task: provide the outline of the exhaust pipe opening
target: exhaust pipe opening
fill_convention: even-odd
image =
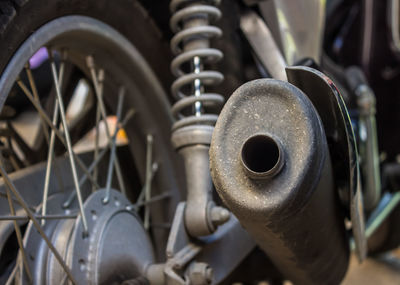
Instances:
[[[262,134],[258,134],[248,138],[244,143],[241,150],[241,161],[244,168],[249,177],[256,179],[264,179],[272,177],[278,173],[281,169],[283,164],[283,153],[281,149],[280,144],[274,139],[267,135]]]

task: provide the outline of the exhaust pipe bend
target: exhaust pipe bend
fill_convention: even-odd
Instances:
[[[210,165],[212,178],[220,197],[285,276],[296,284],[339,284],[347,271],[349,255],[348,241],[346,240],[343,216],[340,212],[337,194],[334,188],[330,158],[324,131],[319,117],[311,102],[304,93],[290,83],[271,79],[262,79],[246,83],[234,92],[226,104],[220,115],[213,134],[210,151]]]

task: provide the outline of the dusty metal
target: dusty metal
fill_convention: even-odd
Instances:
[[[55,134],[53,129],[51,132],[49,139],[49,147],[47,157],[47,162],[45,179],[45,183],[43,192],[42,215],[46,215],[46,205],[48,196],[49,186],[50,177],[53,164],[54,156]],[[59,105],[56,99],[54,105],[53,114],[53,118],[52,122],[56,127],[59,117]],[[62,61],[60,65],[59,72],[59,86],[62,86],[64,79],[65,61]],[[38,96],[34,94],[37,93],[36,88],[32,88],[32,91],[36,100],[39,101]],[[48,137],[48,131],[44,122],[41,119],[41,123],[46,132]],[[42,220],[41,223],[43,225],[45,224],[45,220]],[[35,86],[32,82],[30,86]],[[67,54],[62,55],[66,58]]]
[[[92,18],[77,16],[66,16],[49,22],[37,30],[23,42],[9,62],[0,79],[0,106],[2,107],[17,77],[34,52],[44,46],[50,46],[56,50],[61,51],[65,48],[72,52],[71,62],[76,63],[85,70],[84,60],[87,54],[95,54],[98,65],[107,67],[107,75],[110,79],[104,87],[105,93],[111,95],[105,97],[107,106],[111,111],[116,105],[116,96],[111,96],[115,91],[113,82],[123,83],[129,91],[124,108],[134,106],[139,110],[140,123],[132,122],[124,129],[129,137],[143,138],[150,130],[156,134],[158,139],[154,144],[155,159],[163,162],[154,178],[156,185],[154,194],[158,195],[161,186],[170,193],[169,198],[170,203],[162,203],[153,208],[151,220],[154,224],[166,223],[172,210],[180,195],[180,185],[176,179],[177,175],[176,155],[171,149],[169,142],[164,138],[168,136],[173,117],[169,113],[169,103],[161,85],[145,60],[134,46],[127,39],[105,24]],[[41,164],[28,169],[9,174],[25,201],[23,205],[35,212],[32,208],[41,203],[45,169]],[[145,144],[142,140],[138,139],[135,144],[127,146],[131,152],[136,165],[144,165]],[[60,171],[64,176],[65,190],[69,195],[71,185],[73,181],[67,157],[65,166]],[[32,93],[28,97],[33,101],[41,115],[46,124],[52,123],[48,115]],[[165,232],[156,230],[153,234],[154,243],[161,248],[164,240]],[[51,175],[49,195],[61,190]],[[92,181],[91,172],[78,168],[80,178],[84,174]],[[15,207],[18,215],[25,216],[20,207],[21,203],[16,199]],[[139,179],[144,182],[144,168],[137,168]],[[60,139],[62,133],[53,126],[48,125]],[[78,159],[83,162],[82,166],[91,164],[93,157],[88,160]],[[7,207],[0,207],[1,214],[9,214]],[[25,179],[18,179],[14,174],[27,174]],[[37,175],[35,180],[29,174],[29,170],[35,171]],[[0,237],[2,241],[9,236],[5,234]],[[118,54],[118,57],[110,58],[110,54]],[[4,205],[5,199],[0,199],[0,205]],[[33,220],[37,220],[37,214],[32,214]],[[0,192],[6,190],[2,183]],[[2,222],[8,227],[12,222]],[[128,75],[134,74],[134,80]],[[125,242],[132,243],[132,238]],[[17,223],[22,224],[23,220]]]
[[[205,70],[204,65],[219,61],[223,55],[219,50],[210,48],[210,38],[219,37],[222,33],[221,29],[209,23],[222,17],[220,10],[211,3],[205,4],[200,1],[198,3],[184,0],[173,0],[170,5],[172,16],[170,22],[171,30],[177,34],[171,39],[171,48],[176,57],[171,64],[171,71],[178,77],[171,86],[172,95],[179,101],[172,107],[172,112],[178,121],[174,124],[171,140],[174,147],[183,157],[184,161],[187,185],[187,203],[185,209],[185,223],[188,233],[193,236],[204,236],[213,233],[219,225],[229,220],[229,213],[225,208],[215,206],[212,197],[212,183],[209,171],[209,147],[214,124],[217,119],[217,115],[207,113],[207,108],[220,106],[224,101],[222,95],[204,92],[205,87],[218,84],[223,80],[223,75],[218,71]],[[189,73],[182,67],[186,64],[190,66]]]
[[[23,269],[27,276],[29,281],[32,282],[32,274],[30,269],[29,268],[28,264],[27,255],[23,244],[21,230],[17,222],[17,221],[14,220],[13,222],[18,244],[20,251],[21,257],[22,259]],[[11,195],[10,190],[7,189],[7,196],[10,210],[10,214],[14,216],[16,215],[14,204],[12,200],[12,196]]]
[[[357,67],[349,67],[346,71],[346,77],[349,86],[356,96],[356,101],[359,113],[358,122],[358,143],[361,160],[361,167],[363,182],[363,194],[364,208],[369,212],[373,210],[379,202],[381,194],[381,188],[380,165],[378,141],[375,115],[376,111],[376,100],[374,92],[368,85],[368,83],[361,69]]]
[[[140,276],[144,275],[146,266],[154,262],[153,250],[151,242],[136,212],[131,210],[131,203],[118,191],[111,189],[110,201],[106,204],[103,203],[103,199],[106,194],[106,188],[95,192],[85,201],[84,210],[88,218],[88,237],[83,236],[83,225],[80,215],[76,221],[74,229],[70,239],[70,244],[68,250],[68,260],[75,278],[79,284],[85,284],[89,281],[95,284],[111,284],[114,282],[120,282]]]
[[[262,18],[252,11],[250,11],[240,17],[240,27],[253,49],[257,57],[268,71],[273,78],[283,80],[287,80],[285,69],[286,65],[286,62],[281,53],[270,30]]]
[[[33,273],[33,284],[55,284],[54,274],[61,275],[64,279],[65,273],[48,249],[41,235],[36,230],[32,222],[30,222],[25,233],[24,242],[26,248],[29,253],[29,267]],[[60,220],[47,220],[43,226],[43,230],[62,257],[65,260],[68,243],[74,223],[74,219],[62,219]],[[64,215],[67,213],[71,213],[78,214],[78,209],[76,203],[72,206],[70,210],[66,211],[62,207],[62,201],[66,198],[67,194],[54,194],[48,197],[47,208],[47,213],[51,215]],[[20,272],[21,276],[20,280],[22,284],[32,284],[26,279],[26,275]],[[37,210],[38,213],[42,211],[42,205]]]
[[[363,189],[364,207],[367,211],[373,210],[379,202],[381,193],[380,164],[378,142],[375,115],[375,97],[373,92],[367,85],[363,85],[357,88],[356,93],[358,97],[357,103],[360,111],[359,129],[360,147],[360,153],[363,159],[361,166],[364,176],[364,185]]]
[[[88,168],[88,172],[91,174],[92,170],[94,175],[96,171],[95,171],[102,159],[108,151],[108,150],[109,149],[105,148],[102,150],[96,155],[96,148],[95,151],[94,161],[92,161]],[[115,140],[119,130],[125,127],[126,125],[133,116],[135,113],[134,109],[130,109],[125,116],[122,122],[118,124],[117,124],[113,137],[110,139]],[[76,196],[76,192],[71,192],[70,196],[66,200],[63,204],[64,209],[69,207],[69,206],[75,198]],[[87,174],[82,175],[82,176],[79,181],[79,185],[83,185],[89,178]],[[93,189],[95,185],[92,185],[92,191],[93,193]]]
[[[114,190],[102,189],[94,193],[85,201],[84,209],[88,218],[89,232],[85,236],[82,221],[82,217],[78,216],[77,220],[69,219],[48,220],[43,229],[56,249],[71,268],[72,273],[78,284],[108,284],[114,282],[120,282],[143,275],[146,266],[154,262],[153,251],[150,241],[137,214],[131,210],[130,203],[121,193]],[[65,273],[46,246],[40,234],[36,231],[34,226],[29,224],[25,238],[25,244],[30,256],[29,265],[34,275],[34,284],[61,284],[65,277]],[[76,213],[78,209],[76,203],[71,205],[70,209],[65,209],[61,206],[68,194],[57,194],[49,197],[48,206],[48,214],[59,215],[71,212]],[[109,203],[104,204],[103,199],[109,190],[111,195]],[[25,282],[26,277],[22,276],[23,284],[30,284]]]
[[[118,133],[118,127],[116,127],[113,134],[109,138],[112,142],[110,148],[111,153],[110,155],[108,169],[107,173],[106,192],[106,196],[105,196],[103,201],[104,203],[108,203],[110,199],[110,191],[111,187],[112,179],[116,156],[116,137]],[[123,103],[125,95],[125,88],[121,87],[120,88],[118,98],[117,108],[116,115],[116,125],[119,125],[121,121]],[[125,188],[121,188],[121,192],[126,196],[126,190]]]
[[[210,152],[210,164],[212,177],[217,191],[225,203],[285,276],[296,284],[338,284],[346,273],[349,255],[348,243],[345,236],[343,217],[340,213],[332,176],[331,164],[323,126],[313,105],[303,92],[290,83],[271,79],[262,79],[249,82],[237,89],[227,102],[219,117],[213,136]],[[282,163],[281,169],[268,176],[253,178],[243,167],[242,155],[249,155],[247,165],[255,172],[267,171]],[[254,155],[246,154],[247,149],[242,146],[255,136],[268,137],[268,140],[255,141],[251,149],[256,150]],[[283,152],[285,156],[280,156],[278,152]]]
[[[202,236],[210,234],[216,229],[211,220],[209,214],[213,205],[211,199],[212,183],[209,168],[209,157],[208,155],[213,127],[209,126],[188,126],[174,131],[172,138],[174,146],[184,158],[185,170],[187,185],[187,205],[185,211],[185,223],[189,233],[194,236]]]
[[[144,192],[145,202],[148,202],[151,198],[151,185],[153,174],[153,142],[153,136],[149,134],[148,134],[146,138],[147,143],[146,150],[146,175],[145,179]],[[150,221],[150,211],[149,207],[145,207],[144,222],[144,226],[147,231],[149,229]]]
[[[325,131],[329,144],[329,150],[331,154],[335,179],[335,183],[341,198],[347,204],[350,209],[350,216],[352,223],[352,229],[355,242],[356,250],[357,255],[360,261],[365,260],[367,249],[365,234],[365,227],[361,186],[359,163],[356,141],[350,119],[343,99],[331,79],[322,73],[312,68],[299,66],[287,68],[288,81],[302,90],[308,97],[316,108],[324,126]]]
[[[203,247],[200,253],[196,257],[196,261],[207,263],[213,271],[213,284],[220,284],[228,275],[234,271],[237,267],[250,253],[254,249],[256,245],[254,240],[248,232],[243,227],[236,217],[232,216],[230,220],[219,227],[213,235],[200,239]]]
[[[87,56],[86,61],[88,68],[89,68],[94,87],[98,105],[100,112],[100,114],[104,122],[106,136],[108,140],[108,144],[111,150],[112,148],[112,143],[111,134],[107,119],[107,114],[103,98],[102,97],[103,93],[101,89],[102,89],[97,77],[96,72],[95,60],[94,60],[93,56]],[[116,174],[118,180],[119,186],[123,194],[128,192],[126,192],[125,184],[123,179],[120,165],[119,160],[116,155],[114,158],[114,163]]]
[[[206,263],[198,262],[194,262],[189,266],[187,274],[187,280],[193,285],[204,285],[211,284],[211,283],[213,279],[213,271],[211,267]]]
[[[83,208],[83,200],[81,188],[79,184],[76,165],[75,160],[75,156],[73,153],[71,140],[66,118],[66,113],[62,95],[61,92],[61,88],[59,80],[57,68],[51,51],[49,50],[48,52],[50,60],[53,79],[57,97],[56,96],[56,100],[59,106],[61,120],[64,132],[64,136],[67,150],[69,155],[68,156],[71,166],[75,190],[77,193],[78,203],[79,201],[80,214],[82,215],[82,219],[85,231],[87,231],[87,220],[84,213]]]
[[[40,215],[35,215],[34,217],[38,220],[42,220],[61,219],[76,219],[77,217],[77,215],[48,215],[44,216]],[[27,216],[20,216],[16,215],[14,216],[10,216],[6,215],[8,216],[0,216],[0,221],[17,220],[21,220],[25,221],[29,220],[29,217]]]
[[[211,25],[210,22],[217,20],[221,17],[221,11],[213,5],[205,4],[200,1],[197,3],[191,3],[185,0],[173,0],[170,5],[172,16],[170,22],[171,30],[176,34],[171,40],[171,47],[172,51],[176,56],[171,63],[171,69],[173,74],[178,77],[173,83],[171,87],[171,91],[173,95],[178,101],[173,108],[173,112],[178,121],[174,124],[173,129],[187,125],[199,123],[212,125],[215,123],[217,116],[209,114],[205,110],[211,106],[220,106],[224,100],[223,96],[218,94],[205,92],[205,87],[219,84],[225,78],[220,72],[206,69],[205,65],[218,62],[223,58],[222,52],[214,48],[210,48],[210,38],[219,37],[223,34],[219,27]],[[194,108],[194,114],[189,116],[184,111],[189,108]],[[186,64],[193,66],[188,73],[183,66]]]
[[[17,80],[18,85],[28,98],[31,102],[38,112],[42,120],[54,131],[58,138],[65,147],[67,148],[67,143],[62,132],[57,128],[52,123],[50,119],[41,105],[40,103],[41,102],[34,99],[33,96],[21,80]],[[100,188],[98,185],[96,180],[94,180],[92,176],[87,169],[85,165],[80,158],[76,155],[74,151],[72,151],[72,153],[78,165],[85,173],[93,184],[98,188]]]
[[[282,45],[282,52],[288,64],[292,65],[304,58],[308,57],[313,58],[318,64],[320,61],[325,20],[325,1],[315,0],[299,0],[295,1],[289,0],[274,0],[273,4],[276,20],[275,24],[278,29],[277,34],[280,38]],[[259,4],[260,10],[264,17],[268,17],[267,11],[271,6],[267,0]]]
[[[14,184],[31,208],[34,212],[36,207],[42,202],[42,195],[37,194],[43,189],[44,185],[43,177],[45,176],[46,168],[46,163],[42,163],[26,168],[25,168],[11,174],[10,176]],[[70,166],[67,158],[57,158],[55,161],[62,175],[63,185],[66,189],[73,189],[73,183]],[[7,240],[13,232],[13,225],[12,221],[8,221],[0,220],[0,253],[3,253],[4,247]],[[26,217],[26,213],[22,210],[21,206],[16,199],[13,199],[14,204],[17,214],[23,218],[17,218],[19,226],[27,222]],[[57,180],[54,176],[50,179],[49,196],[55,193],[61,191],[60,186]],[[0,198],[0,214],[7,217],[10,213],[9,208],[7,203],[7,199]],[[2,179],[0,182],[0,193],[6,193],[6,185]],[[81,156],[82,161],[87,161],[88,156]],[[39,221],[41,216],[34,215]]]
[[[31,223],[35,228],[40,235],[47,246],[59,264],[63,269],[68,278],[73,284],[77,284],[75,279],[71,273],[69,268],[58,251],[55,247],[51,242],[49,238],[41,227],[38,221],[34,216],[34,214],[29,207],[29,206],[23,198],[6,172],[3,167],[3,163],[0,163],[0,172],[3,178],[4,182],[23,208],[30,219]]]
[[[96,161],[98,157],[99,147],[99,133],[100,135],[99,129],[99,125],[101,117],[100,111],[100,107],[98,102],[96,102],[96,111],[95,140],[94,161]],[[98,97],[102,98],[103,96],[104,88],[104,84],[105,74],[104,69],[100,69],[98,73],[98,81],[100,96]],[[94,179],[98,179],[98,167],[96,166],[93,171],[93,175]],[[96,186],[92,186],[92,192],[96,191]]]
[[[237,219],[233,217],[227,222],[220,226],[212,235],[199,239],[194,239],[189,236],[184,223],[185,202],[181,202],[177,207],[170,233],[166,250],[167,262],[163,264],[152,264],[146,270],[146,277],[151,284],[186,284],[184,277],[188,275],[192,265],[198,263],[202,263],[201,267],[206,264],[208,269],[202,272],[201,279],[208,280],[212,269],[212,277],[211,284],[219,284],[238,266],[255,247],[255,243],[251,236],[241,225]],[[236,250],[232,251],[233,247]]]
[[[185,284],[184,277],[184,269],[189,262],[200,252],[201,248],[200,246],[192,242],[186,231],[185,222],[185,211],[186,203],[182,202],[178,204],[169,236],[166,251],[167,260],[164,267],[157,266],[162,269],[166,277],[158,284]],[[147,276],[150,281],[154,280],[153,276]]]

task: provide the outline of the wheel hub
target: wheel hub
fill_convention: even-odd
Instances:
[[[154,262],[153,252],[150,240],[138,216],[128,200],[119,192],[111,189],[110,201],[106,204],[102,202],[107,192],[103,189],[92,193],[84,203],[84,210],[88,220],[88,233],[84,232],[81,216],[76,219],[51,220],[47,221],[44,227],[46,233],[71,269],[74,278],[80,284],[110,284],[134,278],[143,275],[147,265]],[[66,274],[54,256],[48,249],[43,239],[30,223],[25,238],[25,244],[28,249],[29,265],[34,275],[34,283],[41,284],[61,284],[66,279]],[[56,194],[48,202],[48,214],[65,214],[62,204],[66,195]],[[28,280],[25,275],[21,280]]]
[[[66,272],[79,284],[107,283],[133,278],[144,271],[146,264],[153,261],[153,251],[146,233],[135,213],[125,209],[130,203],[116,191],[112,191],[112,200],[107,204],[100,203],[105,193],[89,194],[111,181],[112,187],[124,188],[120,181],[113,183],[113,177],[127,183],[127,196],[133,199],[143,197],[136,202],[143,207],[151,227],[163,225],[162,229],[153,231],[152,242],[159,258],[163,258],[170,222],[180,194],[176,172],[175,156],[167,140],[172,119],[168,109],[169,104],[158,80],[138,50],[125,37],[103,22],[88,17],[76,16],[66,16],[50,21],[27,36],[2,72],[0,80],[0,108],[9,103],[7,95],[19,93],[30,104],[28,109],[20,109],[21,115],[29,111],[37,120],[37,138],[44,137],[38,144],[34,140],[32,148],[38,153],[37,158],[2,172],[3,177],[10,175],[15,185],[11,189],[24,199],[23,206],[4,199],[0,201],[4,223],[0,227],[0,250],[9,240],[13,242],[13,249],[0,251],[5,260],[12,252],[12,261],[7,272],[0,276],[1,280],[9,280],[19,284],[64,284]],[[112,116],[123,121],[116,125],[123,127],[129,143],[123,148],[113,143],[113,133],[107,138],[109,151],[99,144],[93,143],[93,153],[87,151],[88,159],[83,159],[75,147],[92,134],[100,133],[102,124]],[[43,48],[47,49],[50,70],[43,76],[52,78],[53,90],[48,94],[39,89],[35,97],[34,86],[43,78],[35,76],[33,67],[28,64],[36,51]],[[83,111],[72,119],[67,117],[68,110],[81,81],[87,84],[88,92]],[[144,189],[140,182],[147,181],[146,177],[154,178],[151,196],[146,197],[135,191]],[[146,159],[147,143],[144,139],[150,134],[156,134],[154,143],[150,149],[155,155],[151,161]],[[62,204],[70,210],[71,218],[62,220],[49,215],[67,215]],[[89,222],[88,236],[82,236],[82,219]],[[28,149],[19,154],[15,151],[15,156],[23,161],[32,152]],[[147,171],[156,162],[162,162],[156,173]],[[14,221],[23,228],[16,241],[10,237],[19,231]],[[119,157],[123,162],[122,173],[117,173]],[[15,261],[17,241],[20,246],[19,258]],[[10,209],[13,204],[17,212],[12,218]],[[126,92],[125,101],[120,100],[125,92],[114,95],[118,90]],[[4,182],[1,186],[3,197],[7,192]],[[55,163],[58,158],[65,158],[65,164]],[[137,111],[133,120],[128,119],[133,110]],[[158,207],[149,208],[152,201],[159,203]],[[35,181],[28,178],[28,174],[37,176]],[[67,205],[73,198],[78,205]],[[40,203],[47,206],[47,210],[40,210]],[[119,102],[123,102],[120,114],[118,117]],[[170,193],[159,193],[164,189],[171,189]],[[43,162],[40,174],[36,168]],[[41,219],[46,219],[45,225],[39,225]],[[34,219],[35,227],[27,222]],[[52,132],[56,136],[51,145]],[[169,199],[168,203],[162,203],[161,199]],[[24,75],[32,78],[26,82]],[[24,281],[29,279],[32,274],[32,282]],[[70,189],[77,192],[74,197]],[[32,173],[25,173],[32,167]],[[56,115],[56,105],[60,114]],[[44,134],[48,129],[48,139]],[[45,233],[42,237],[37,231]],[[31,213],[36,212],[35,219]],[[26,223],[28,227],[24,233]]]

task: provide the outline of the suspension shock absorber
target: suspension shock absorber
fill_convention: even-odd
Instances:
[[[172,14],[170,24],[172,31],[177,34],[171,39],[171,49],[176,56],[171,65],[171,70],[177,78],[173,83],[171,89],[173,95],[177,100],[171,111],[176,120],[172,130],[172,142],[177,151],[183,156],[187,183],[187,198],[185,212],[185,223],[188,233],[193,236],[204,236],[212,233],[218,225],[226,222],[229,218],[229,213],[226,209],[216,206],[213,202],[211,193],[212,189],[212,183],[209,170],[209,148],[212,134],[218,115],[210,112],[223,105],[224,97],[220,94],[204,92],[206,87],[219,84],[223,79],[223,75],[219,71],[205,70],[205,65],[219,61],[223,56],[221,51],[210,47],[210,38],[222,36],[222,32],[218,27],[209,25],[211,21],[215,21],[221,17],[221,11],[216,7],[219,1],[215,0],[172,0],[170,6]]]

